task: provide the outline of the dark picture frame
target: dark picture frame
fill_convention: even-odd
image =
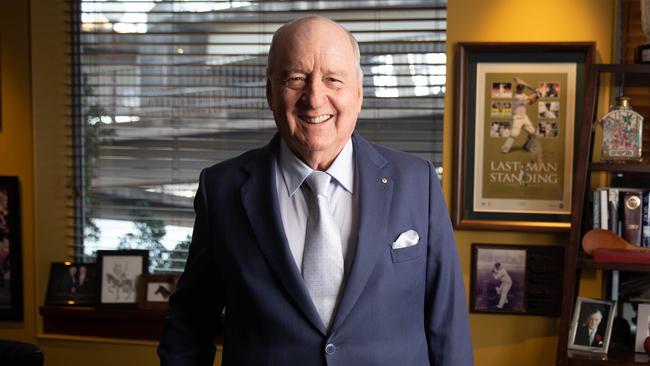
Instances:
[[[179,276],[174,274],[142,274],[138,280],[138,303],[140,309],[151,310],[167,310],[169,307],[169,298],[175,289]]]
[[[578,297],[576,300],[573,317],[570,330],[568,345],[569,349],[593,352],[606,354],[609,347],[612,330],[613,322],[616,315],[616,303],[612,301],[582,297]],[[596,310],[600,313],[600,318],[595,327],[596,331],[591,342],[588,339],[589,319]]]
[[[470,313],[482,313],[551,316],[559,316],[561,308],[562,292],[563,263],[564,249],[560,246],[555,246],[473,243],[471,249],[470,298]]]
[[[51,264],[45,303],[46,305],[63,306],[93,306],[96,302],[97,296],[96,263],[88,263],[55,262]]]
[[[102,307],[131,308],[136,308],[138,304],[137,293],[137,280],[140,275],[148,273],[148,250],[97,250],[97,279],[98,283],[97,306]]]
[[[456,229],[542,231],[567,231],[570,225],[573,161],[577,132],[581,120],[586,70],[594,60],[594,43],[458,43],[455,83],[455,160],[453,204],[453,222]]]
[[[18,177],[12,176],[0,176],[0,321],[23,321],[23,288],[22,255],[21,210],[20,203],[20,185]]]

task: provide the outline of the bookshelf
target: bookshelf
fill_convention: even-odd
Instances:
[[[650,87],[650,65],[596,64],[588,67],[587,74],[583,120],[579,129],[578,141],[574,150],[575,164],[573,187],[571,225],[569,240],[565,252],[563,295],[559,328],[557,366],[594,366],[598,365],[609,366],[631,366],[650,362],[646,355],[633,353],[633,344],[628,348],[611,345],[609,354],[592,354],[569,350],[567,346],[575,302],[578,292],[581,275],[584,270],[640,272],[650,272],[650,265],[622,263],[597,263],[581,250],[581,240],[587,230],[589,217],[588,198],[591,193],[589,184],[592,173],[606,174],[608,180],[615,175],[645,176],[650,180],[650,163],[646,157],[642,163],[606,163],[593,161],[593,147],[601,142],[594,140],[594,121],[598,120],[597,110],[598,100],[601,95],[600,81],[603,74],[612,74],[612,79],[628,86],[646,88]],[[647,126],[650,122],[650,116],[645,114],[646,132],[648,132]],[[643,147],[648,148],[646,141]]]

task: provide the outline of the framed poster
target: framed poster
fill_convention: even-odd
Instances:
[[[456,80],[456,169],[454,173],[454,226],[460,229],[522,230],[562,231],[569,229],[570,221],[575,131],[581,118],[586,67],[592,62],[594,45],[590,43],[460,43]]]
[[[45,303],[46,305],[69,306],[93,306],[96,301],[96,265],[93,263],[81,263],[60,262],[51,264],[49,279]]]
[[[148,263],[148,250],[97,250],[98,295],[99,294],[97,305],[104,307],[137,307],[138,302],[137,295],[137,280],[140,275],[147,273]]]
[[[616,303],[611,301],[601,300],[582,297],[577,297],[573,317],[571,325],[568,348],[599,353],[607,353],[609,345],[615,313]]]
[[[515,245],[510,245],[474,243],[472,247],[470,287],[470,313],[494,313],[549,316],[559,316],[562,297],[563,257],[563,246]]]
[[[23,321],[23,294],[22,289],[21,222],[19,183],[18,177],[0,176],[0,321]]]

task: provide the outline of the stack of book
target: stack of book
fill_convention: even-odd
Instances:
[[[650,190],[627,188],[602,187],[593,191],[593,228],[609,230],[620,236],[631,244],[643,247],[650,247]]]

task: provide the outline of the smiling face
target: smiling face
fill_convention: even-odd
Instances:
[[[360,111],[363,97],[362,85],[354,50],[349,35],[332,21],[320,18],[309,18],[291,24],[282,30],[276,37],[277,45],[269,62],[271,73],[267,82],[267,99],[279,131],[283,139],[294,153],[313,169],[326,170],[342,149],[352,134]]]
[[[597,329],[602,319],[602,315],[599,311],[594,313],[590,314],[588,318],[587,319],[587,325],[589,329],[593,329],[593,330]]]

